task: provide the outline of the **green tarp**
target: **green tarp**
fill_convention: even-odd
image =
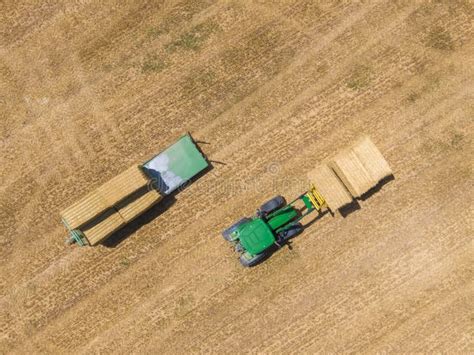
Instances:
[[[150,178],[158,190],[164,195],[168,195],[184,184],[192,178],[208,167],[208,163],[197,147],[189,134],[181,137],[178,141],[150,160],[143,164],[143,170]]]

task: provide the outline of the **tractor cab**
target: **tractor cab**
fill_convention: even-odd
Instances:
[[[268,224],[261,218],[255,218],[244,224],[240,226],[237,230],[239,241],[242,247],[247,251],[252,254],[258,254],[262,252],[268,248],[275,243],[275,238],[273,232]]]

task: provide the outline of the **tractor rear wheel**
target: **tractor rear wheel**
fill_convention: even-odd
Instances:
[[[269,214],[274,211],[286,205],[286,201],[284,197],[280,195],[278,195],[261,205],[260,209],[260,213],[261,212],[265,214]]]
[[[277,240],[279,244],[283,243],[294,237],[299,234],[303,231],[303,227],[301,223],[298,223],[287,229],[283,231],[278,234],[278,238]]]
[[[241,219],[228,228],[222,232],[222,235],[224,239],[230,242],[234,241],[232,238],[231,234],[241,225],[251,220],[251,219],[246,217]]]
[[[253,256],[248,254],[249,253],[244,252],[240,257],[240,263],[245,267],[252,267],[256,265],[261,262],[268,257],[268,253],[264,252],[254,255]]]

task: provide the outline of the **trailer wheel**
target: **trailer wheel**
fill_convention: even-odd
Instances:
[[[224,239],[230,242],[233,242],[234,240],[232,238],[231,234],[241,225],[251,220],[251,219],[246,217],[241,219],[228,228],[222,232],[222,235]]]
[[[261,205],[260,209],[260,213],[261,212],[265,214],[269,214],[274,211],[286,205],[286,201],[283,196],[279,195],[278,195]]]
[[[246,252],[244,252],[240,257],[239,259],[241,264],[245,267],[252,267],[258,264],[264,260],[268,257],[268,253],[264,252],[255,255],[251,255]]]

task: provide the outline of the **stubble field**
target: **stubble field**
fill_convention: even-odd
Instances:
[[[0,261],[0,352],[91,353],[260,352],[264,353],[472,351],[472,138],[474,110],[474,10],[471,1],[234,1],[85,1],[75,2],[0,2]],[[251,269],[242,269],[231,247],[220,237],[220,231],[277,193],[292,199],[307,189],[306,172],[364,134],[370,135],[390,163],[395,177],[346,216],[326,214],[307,228],[305,232],[263,264]],[[66,232],[59,219],[59,211],[132,164],[142,162],[171,143],[188,130],[214,162],[213,168],[170,200],[160,204],[112,237],[104,246],[79,248],[64,245]]]

